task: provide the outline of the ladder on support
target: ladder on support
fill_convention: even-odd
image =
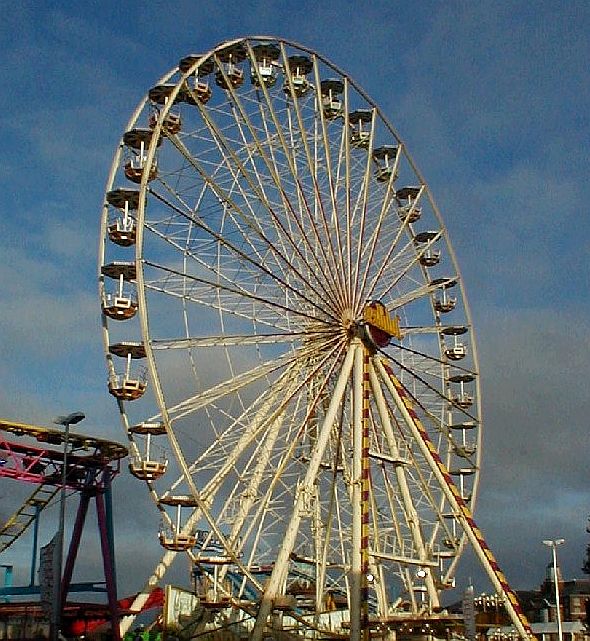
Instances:
[[[37,516],[57,494],[60,488],[52,485],[44,484],[40,484],[23,503],[16,512],[11,515],[4,525],[0,527],[0,553],[12,545],[28,528],[33,522]]]
[[[416,442],[443,490],[447,500],[457,517],[475,553],[497,592],[504,600],[504,606],[522,641],[534,641],[535,637],[526,616],[522,610],[515,593],[509,585],[494,556],[487,544],[480,529],[476,525],[470,510],[440,456],[428,433],[415,411],[412,397],[395,375],[386,359],[374,357],[374,364],[381,375],[406,423],[412,432]]]

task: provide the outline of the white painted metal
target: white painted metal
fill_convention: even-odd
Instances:
[[[503,604],[521,638],[526,641],[532,636],[525,628],[522,620],[515,608],[504,585],[500,579],[498,571],[494,568],[488,556],[482,546],[474,527],[469,521],[458,502],[449,482],[445,477],[441,468],[434,458],[427,443],[420,434],[417,424],[387,373],[380,359],[375,359],[376,366],[401,415],[414,436],[416,445],[420,449],[432,472],[436,477],[457,519],[470,542],[472,548],[486,572],[497,593],[503,597]]]
[[[273,601],[280,592],[288,567],[288,560],[295,544],[299,526],[304,510],[305,499],[312,490],[332,430],[335,417],[340,405],[354,362],[355,354],[361,349],[358,340],[350,346],[336,385],[322,426],[319,432],[317,441],[311,456],[305,477],[296,496],[296,501],[293,511],[277,556],[273,571],[264,592],[259,608],[255,626],[252,634],[251,641],[258,641],[262,639],[267,620],[271,612]]]
[[[363,504],[362,493],[362,426],[363,392],[363,350],[359,344],[356,349],[352,382],[353,394],[353,439],[351,493],[352,497],[352,539],[350,573],[349,581],[350,589],[350,635],[351,641],[361,641],[361,595],[363,580],[362,575],[361,524]]]
[[[428,567],[432,562],[427,553],[420,526],[420,519],[414,504],[404,466],[398,465],[394,470],[404,507],[404,514],[413,539],[414,545],[417,552],[417,563],[426,570],[425,582],[432,607],[438,607],[440,603],[438,593],[435,587],[431,571]],[[400,458],[400,453],[393,430],[389,413],[389,409],[386,404],[381,385],[376,375],[372,362],[369,368],[369,374],[372,391],[374,396],[390,451],[394,458]],[[411,560],[403,557],[397,557],[403,562],[411,565]]]
[[[135,245],[126,248],[108,240],[108,222],[115,206],[104,204],[99,262],[101,300],[105,293],[103,268],[112,262],[134,260],[137,282],[124,284],[139,302],[136,316],[125,321],[102,318],[108,371],[115,372],[108,346],[123,339],[144,343],[149,377],[148,392],[138,401],[119,403],[124,428],[143,422],[163,422],[167,432],[152,443],[170,452],[167,474],[146,484],[166,526],[188,534],[204,529],[220,541],[231,564],[203,570],[217,583],[214,593],[231,599],[250,614],[257,612],[256,635],[261,635],[277,598],[294,593],[311,630],[322,621],[345,621],[355,639],[360,633],[360,493],[359,364],[353,375],[343,374],[363,349],[373,349],[364,332],[363,309],[370,300],[379,300],[399,319],[405,336],[383,347],[405,384],[420,401],[420,411],[443,460],[472,467],[475,473],[461,480],[472,507],[477,493],[481,433],[478,377],[467,386],[475,402],[467,409],[453,404],[452,374],[477,373],[477,353],[472,339],[461,363],[450,363],[444,351],[455,343],[441,330],[449,325],[472,327],[459,272],[443,221],[429,191],[400,138],[371,99],[352,79],[322,56],[300,45],[275,38],[255,37],[229,41],[171,71],[157,83],[169,101],[156,103],[146,95],[126,127],[140,131],[143,170],[137,211],[125,204],[120,211],[136,225]],[[462,545],[447,517],[448,499],[421,456],[414,451],[412,434],[372,373],[369,407],[371,483],[369,497],[371,585],[369,615],[384,618],[401,608],[417,613],[439,607],[441,585],[450,582]],[[126,182],[124,166],[138,154],[121,140],[108,177],[107,193]],[[426,229],[440,230],[435,242],[442,253],[440,263],[426,268],[419,260],[431,242],[416,247],[415,234]],[[173,512],[158,500],[167,493],[193,495],[197,507],[176,525]],[[270,40],[279,53],[272,75],[253,61],[255,46]],[[339,116],[323,109],[322,81],[334,77],[343,91],[331,100],[343,109]],[[368,114],[363,145],[352,144],[349,114],[360,108]],[[437,312],[434,303],[448,282],[456,282],[453,311]],[[130,431],[131,452],[139,461],[146,450],[145,436]],[[244,83],[231,84],[226,60],[233,47],[235,68],[243,71]],[[307,58],[305,78],[295,76],[287,60],[294,55]],[[147,588],[160,580],[176,553],[166,553]],[[373,151],[388,144],[388,166],[379,168]],[[337,603],[338,616],[325,616],[330,594]],[[262,566],[272,568],[270,580],[251,569]],[[211,85],[210,100],[201,101],[203,83]],[[405,188],[414,186],[410,202],[399,197]],[[473,422],[468,438],[456,425]],[[416,560],[426,572],[424,579],[416,577]],[[192,560],[207,552],[197,548],[188,552]],[[299,592],[307,581],[311,597]]]

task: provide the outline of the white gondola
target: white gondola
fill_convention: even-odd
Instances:
[[[465,345],[461,343],[458,343],[453,346],[445,349],[444,353],[446,357],[450,360],[454,361],[458,361],[464,358],[467,354],[467,349]]]
[[[122,290],[119,294],[105,293],[102,302],[102,311],[104,315],[114,320],[128,320],[136,315],[138,307],[138,302],[135,294],[128,293]]]
[[[252,51],[254,58],[251,69],[251,82],[256,86],[263,84],[268,87],[272,87],[276,83],[277,77],[277,61],[280,55],[280,49],[277,45],[270,43],[260,43],[252,47]]]
[[[132,475],[139,480],[150,481],[156,480],[162,477],[166,473],[168,465],[167,459],[158,460],[148,459],[143,459],[137,456],[131,456],[129,463],[129,470]]]
[[[456,392],[451,392],[450,397],[451,403],[463,409],[467,409],[472,406],[474,399],[473,395],[467,392],[465,385],[471,382],[476,378],[471,374],[457,374],[448,378],[449,382],[452,383],[459,384],[459,390]]]
[[[327,79],[321,81],[321,104],[324,117],[328,120],[332,120],[342,115],[343,105],[341,95],[345,86],[342,81],[338,79]]]
[[[420,193],[421,188],[417,186],[405,186],[396,191],[396,199],[398,203],[398,214],[401,220],[409,223],[413,223],[420,219],[422,212],[417,203],[418,194]]]
[[[212,90],[207,78],[214,71],[214,62],[210,57],[200,63],[196,69],[192,78],[188,78],[183,88],[183,99],[187,104],[194,105],[206,105],[212,97]],[[197,60],[190,56],[180,61],[179,67],[187,71]],[[241,77],[243,81],[243,73]]]
[[[473,443],[464,443],[466,444],[458,445],[460,444],[455,445],[453,449],[455,454],[460,457],[468,458],[474,454],[477,450],[477,446]]]
[[[293,93],[298,97],[302,97],[311,90],[312,86],[307,77],[313,67],[312,62],[308,56],[300,55],[294,55],[289,57],[287,62],[289,69],[291,80],[291,85],[293,89]],[[284,91],[288,96],[292,93],[286,74],[283,86]]]
[[[109,216],[107,232],[111,242],[123,247],[128,247],[134,245],[136,241],[136,234],[135,215],[139,202],[139,191],[134,189],[124,189],[121,188],[109,191],[106,196],[107,203],[113,208],[109,210]]]
[[[108,383],[109,393],[119,400],[130,401],[139,399],[145,392],[147,385],[147,373],[144,367],[138,370],[132,366],[132,361],[145,358],[146,354],[144,343],[132,342],[124,342],[114,344],[109,346],[109,350],[110,354],[126,359],[126,367],[124,372],[120,373],[113,371],[110,374]]]
[[[153,87],[148,91],[148,96],[153,105],[153,110],[149,117],[148,122],[150,129],[154,129],[160,117],[160,111],[159,106],[164,106],[168,104],[171,99],[171,95],[175,89],[175,85],[171,84],[161,84]],[[182,127],[182,121],[180,112],[175,110],[169,110],[163,122],[162,134],[166,135],[179,133]],[[184,91],[179,91],[176,96],[174,102],[176,104],[184,101]]]
[[[457,298],[448,295],[448,290],[456,286],[456,281],[451,279],[438,279],[431,281],[431,285],[435,285],[440,292],[436,295],[435,295],[433,304],[435,311],[442,314],[451,312],[455,309],[457,302]]]
[[[392,179],[395,180],[396,176],[393,176],[395,162],[398,152],[398,147],[391,145],[384,145],[374,150],[372,155],[377,167],[375,171],[375,177],[378,182],[387,182]]]
[[[432,249],[432,244],[437,240],[441,233],[437,231],[427,231],[418,233],[414,237],[414,241],[418,248],[419,254],[419,260],[420,264],[426,267],[432,267],[440,263],[441,251]],[[425,248],[420,247],[424,244]]]
[[[137,155],[126,163],[124,169],[125,176],[132,182],[137,184],[141,183],[144,168],[147,157],[144,153]],[[150,166],[147,178],[148,183],[152,181],[157,177],[157,166],[154,161]]]
[[[143,129],[137,127],[126,132],[123,136],[123,142],[126,147],[135,151],[133,157],[127,160],[124,167],[124,175],[131,181],[137,184],[141,182],[147,158],[147,150],[151,142],[153,135],[153,130],[149,128]],[[151,181],[155,179],[157,175],[157,161],[154,159],[149,168],[147,180]],[[157,146],[161,146],[161,137],[158,141]]]
[[[371,128],[370,124],[373,118],[373,114],[372,110],[364,109],[360,109],[350,113],[348,118],[351,130],[350,137],[350,142],[353,147],[361,148],[365,149],[369,146],[371,134]]]
[[[123,247],[128,247],[134,245],[136,241],[136,227],[134,219],[125,215],[123,216],[117,216],[115,220],[109,223],[108,230],[109,239],[116,244]]]
[[[182,120],[179,112],[169,111],[164,118],[162,125],[162,131],[164,135],[172,134],[173,135],[178,134],[182,128]],[[156,109],[150,114],[149,121],[149,126],[151,129],[155,128],[160,116],[160,111]]]
[[[129,469],[132,475],[141,480],[148,481],[152,481],[162,477],[166,473],[168,465],[168,460],[163,454],[158,457],[153,456],[152,437],[167,434],[163,423],[141,423],[130,427],[128,431],[132,434],[139,435],[145,439],[145,444],[143,453],[138,452],[134,455],[130,456]]]
[[[114,320],[128,320],[136,315],[138,307],[138,303],[133,284],[136,278],[136,272],[135,263],[129,262],[114,262],[103,266],[101,269],[103,275],[118,281],[118,289],[114,292],[104,292],[102,299],[102,310],[104,315]]]
[[[243,45],[237,44],[232,47],[228,47],[219,53],[220,66],[215,73],[215,82],[220,87],[227,90],[236,89],[242,85],[244,81],[244,74],[243,70],[239,65],[246,57],[246,52]]]
[[[447,326],[441,330],[441,334],[453,337],[453,345],[445,347],[444,352],[445,355],[449,360],[456,361],[463,359],[467,354],[467,346],[458,338],[467,333],[468,329],[464,326]]]
[[[176,495],[171,495],[167,494],[162,497],[158,501],[160,505],[171,506],[176,508],[175,522],[173,528],[163,524],[159,532],[159,539],[161,546],[170,551],[180,552],[189,550],[196,546],[197,540],[196,534],[189,532],[183,532],[182,513],[183,508],[194,508],[198,505],[192,496]]]

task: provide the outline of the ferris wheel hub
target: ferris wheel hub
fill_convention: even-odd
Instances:
[[[356,320],[354,311],[350,308],[347,308],[342,311],[341,318],[342,327],[347,331],[351,330],[352,327],[356,325]]]
[[[363,329],[363,335],[373,347],[383,348],[390,344],[392,338],[402,339],[402,335],[399,324],[399,317],[390,315],[385,305],[380,301],[371,301],[365,305],[361,322]]]

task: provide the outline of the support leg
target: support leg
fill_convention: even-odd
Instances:
[[[114,560],[111,556],[104,499],[103,494],[99,492],[95,497],[103,561],[103,565],[108,597],[109,606],[111,613],[111,620],[113,639],[115,641],[120,641],[119,615],[117,599],[116,585],[114,581]]]

